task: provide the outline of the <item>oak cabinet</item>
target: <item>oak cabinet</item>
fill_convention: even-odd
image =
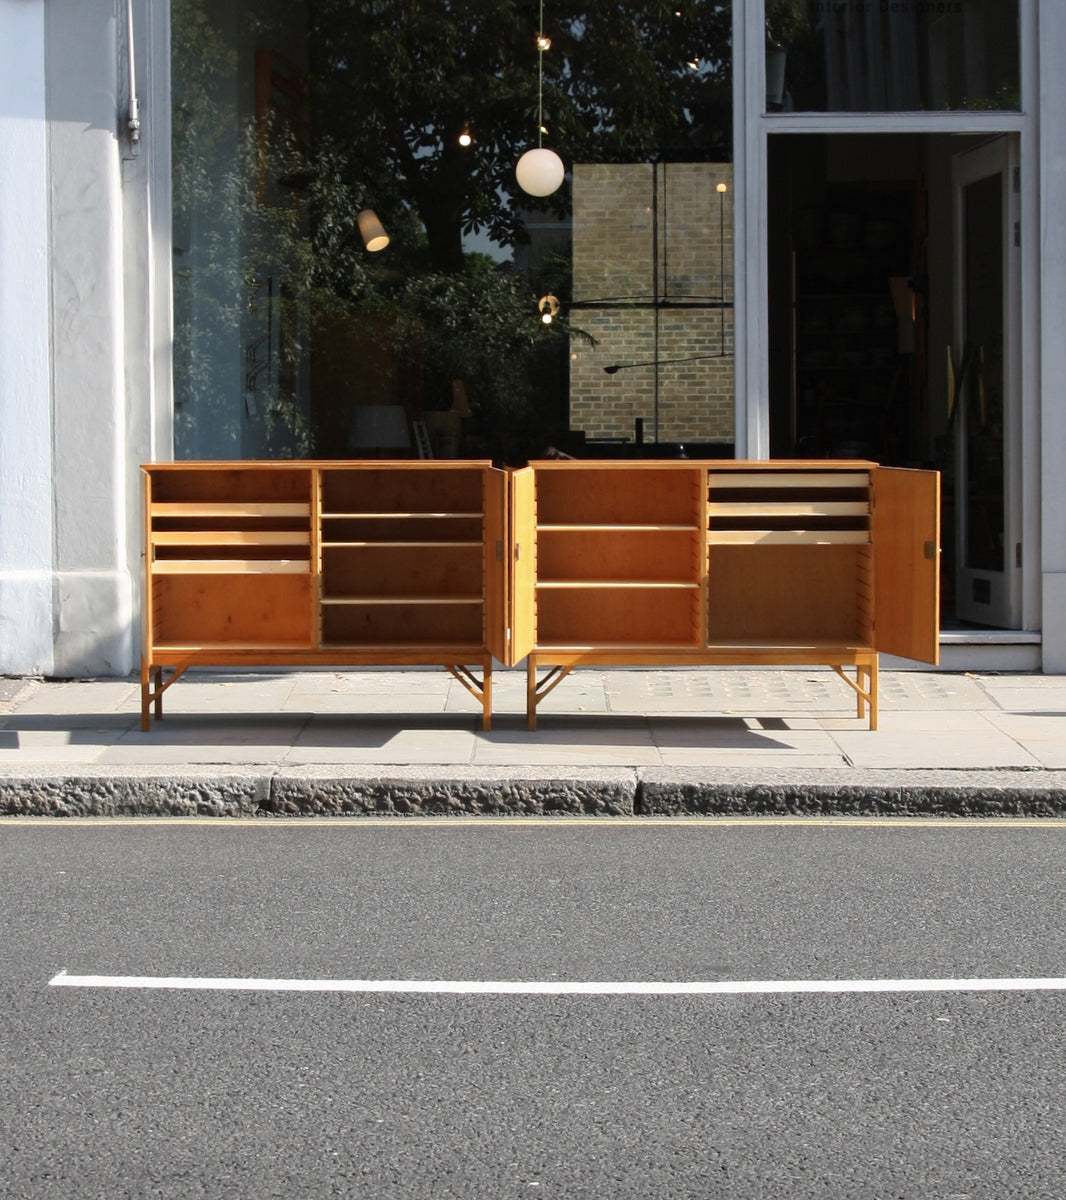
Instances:
[[[510,500],[513,548],[511,661],[527,660],[527,716],[535,729],[537,703],[579,665],[824,665],[835,669],[856,691],[858,712],[876,729],[878,653],[936,663],[938,656],[939,478],[935,472],[886,468],[866,461],[678,462],[573,462],[552,460],[512,473]]]
[[[174,463],[145,465],[146,531],[146,596],[142,666],[142,727],[147,729],[152,704],[160,717],[162,693],[190,666],[442,665],[451,671],[480,700],[486,729],[491,719],[491,660],[506,658],[504,604],[505,475],[483,462],[445,463],[397,462]]]

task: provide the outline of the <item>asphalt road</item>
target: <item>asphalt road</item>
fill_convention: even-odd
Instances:
[[[1009,978],[1066,976],[1066,825],[954,824],[503,823],[0,823],[0,1196],[32,1198],[133,1197],[783,1197],[1060,1198],[1066,1194],[1066,993],[1046,990],[659,996],[384,994],[49,986],[56,974],[341,980],[648,981]]]

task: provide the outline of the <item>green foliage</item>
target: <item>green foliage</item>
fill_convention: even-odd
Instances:
[[[807,14],[807,0],[765,0],[765,14],[767,37],[774,45],[787,47],[794,41],[809,31],[809,20]]]
[[[525,238],[521,209],[531,203],[517,191],[513,171],[520,153],[537,143],[539,5],[511,0],[317,0],[312,9],[313,104],[332,143],[346,146],[352,176],[360,179],[382,208],[410,205],[426,228],[431,259],[436,269],[461,269],[463,235],[484,231],[500,245],[514,245]],[[698,0],[637,4],[611,0],[554,0],[545,7],[545,30],[552,47],[543,55],[545,142],[568,162],[632,162],[654,157],[728,159],[730,142],[730,5]],[[466,150],[458,145],[458,133],[468,123],[475,141]],[[546,205],[566,208],[566,191]]]
[[[406,352],[422,354],[431,374],[426,389],[448,408],[452,379],[466,380],[472,412],[490,424],[521,419],[528,410],[535,393],[531,372],[537,346],[559,335],[550,333],[537,319],[535,299],[523,283],[510,272],[496,269],[457,273],[430,273],[410,280],[401,295],[402,325],[401,343]]]

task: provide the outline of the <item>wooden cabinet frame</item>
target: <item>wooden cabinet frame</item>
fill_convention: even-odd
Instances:
[[[492,663],[527,663],[527,720],[534,730],[538,705],[575,666],[828,666],[855,690],[858,716],[877,726],[879,652],[934,663],[938,657],[939,476],[934,472],[886,468],[867,461],[547,461],[504,473],[485,461],[195,462],[145,465],[146,589],[142,667],[142,729],[162,715],[162,695],[190,667],[441,665],[480,701],[484,729],[491,726]]]
[[[935,663],[938,658],[939,476],[934,472],[887,468],[865,461],[568,462],[552,460],[512,473],[510,488],[513,551],[511,661],[527,660],[527,718],[534,730],[538,703],[576,666],[766,666],[823,665],[832,668],[856,693],[857,715],[877,729],[879,652]]]
[[[141,677],[142,729],[148,729],[151,711],[161,718],[163,693],[191,666],[299,666],[442,665],[481,702],[484,728],[491,727],[492,660],[506,660],[505,596],[506,476],[486,462],[192,462],[145,465],[146,596]]]

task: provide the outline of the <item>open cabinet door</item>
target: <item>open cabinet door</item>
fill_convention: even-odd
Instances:
[[[510,535],[508,515],[508,475],[503,471],[488,466],[483,474],[485,576],[484,581],[485,645],[490,654],[500,663],[506,663],[508,658],[509,588],[508,570]]]
[[[507,665],[515,665],[533,650],[536,640],[536,498],[535,471],[527,466],[509,473],[510,500],[509,593],[510,627],[510,641]]]
[[[874,555],[874,643],[878,652],[934,664],[939,662],[940,475],[934,471],[878,467],[874,469],[874,502],[872,518]]]

